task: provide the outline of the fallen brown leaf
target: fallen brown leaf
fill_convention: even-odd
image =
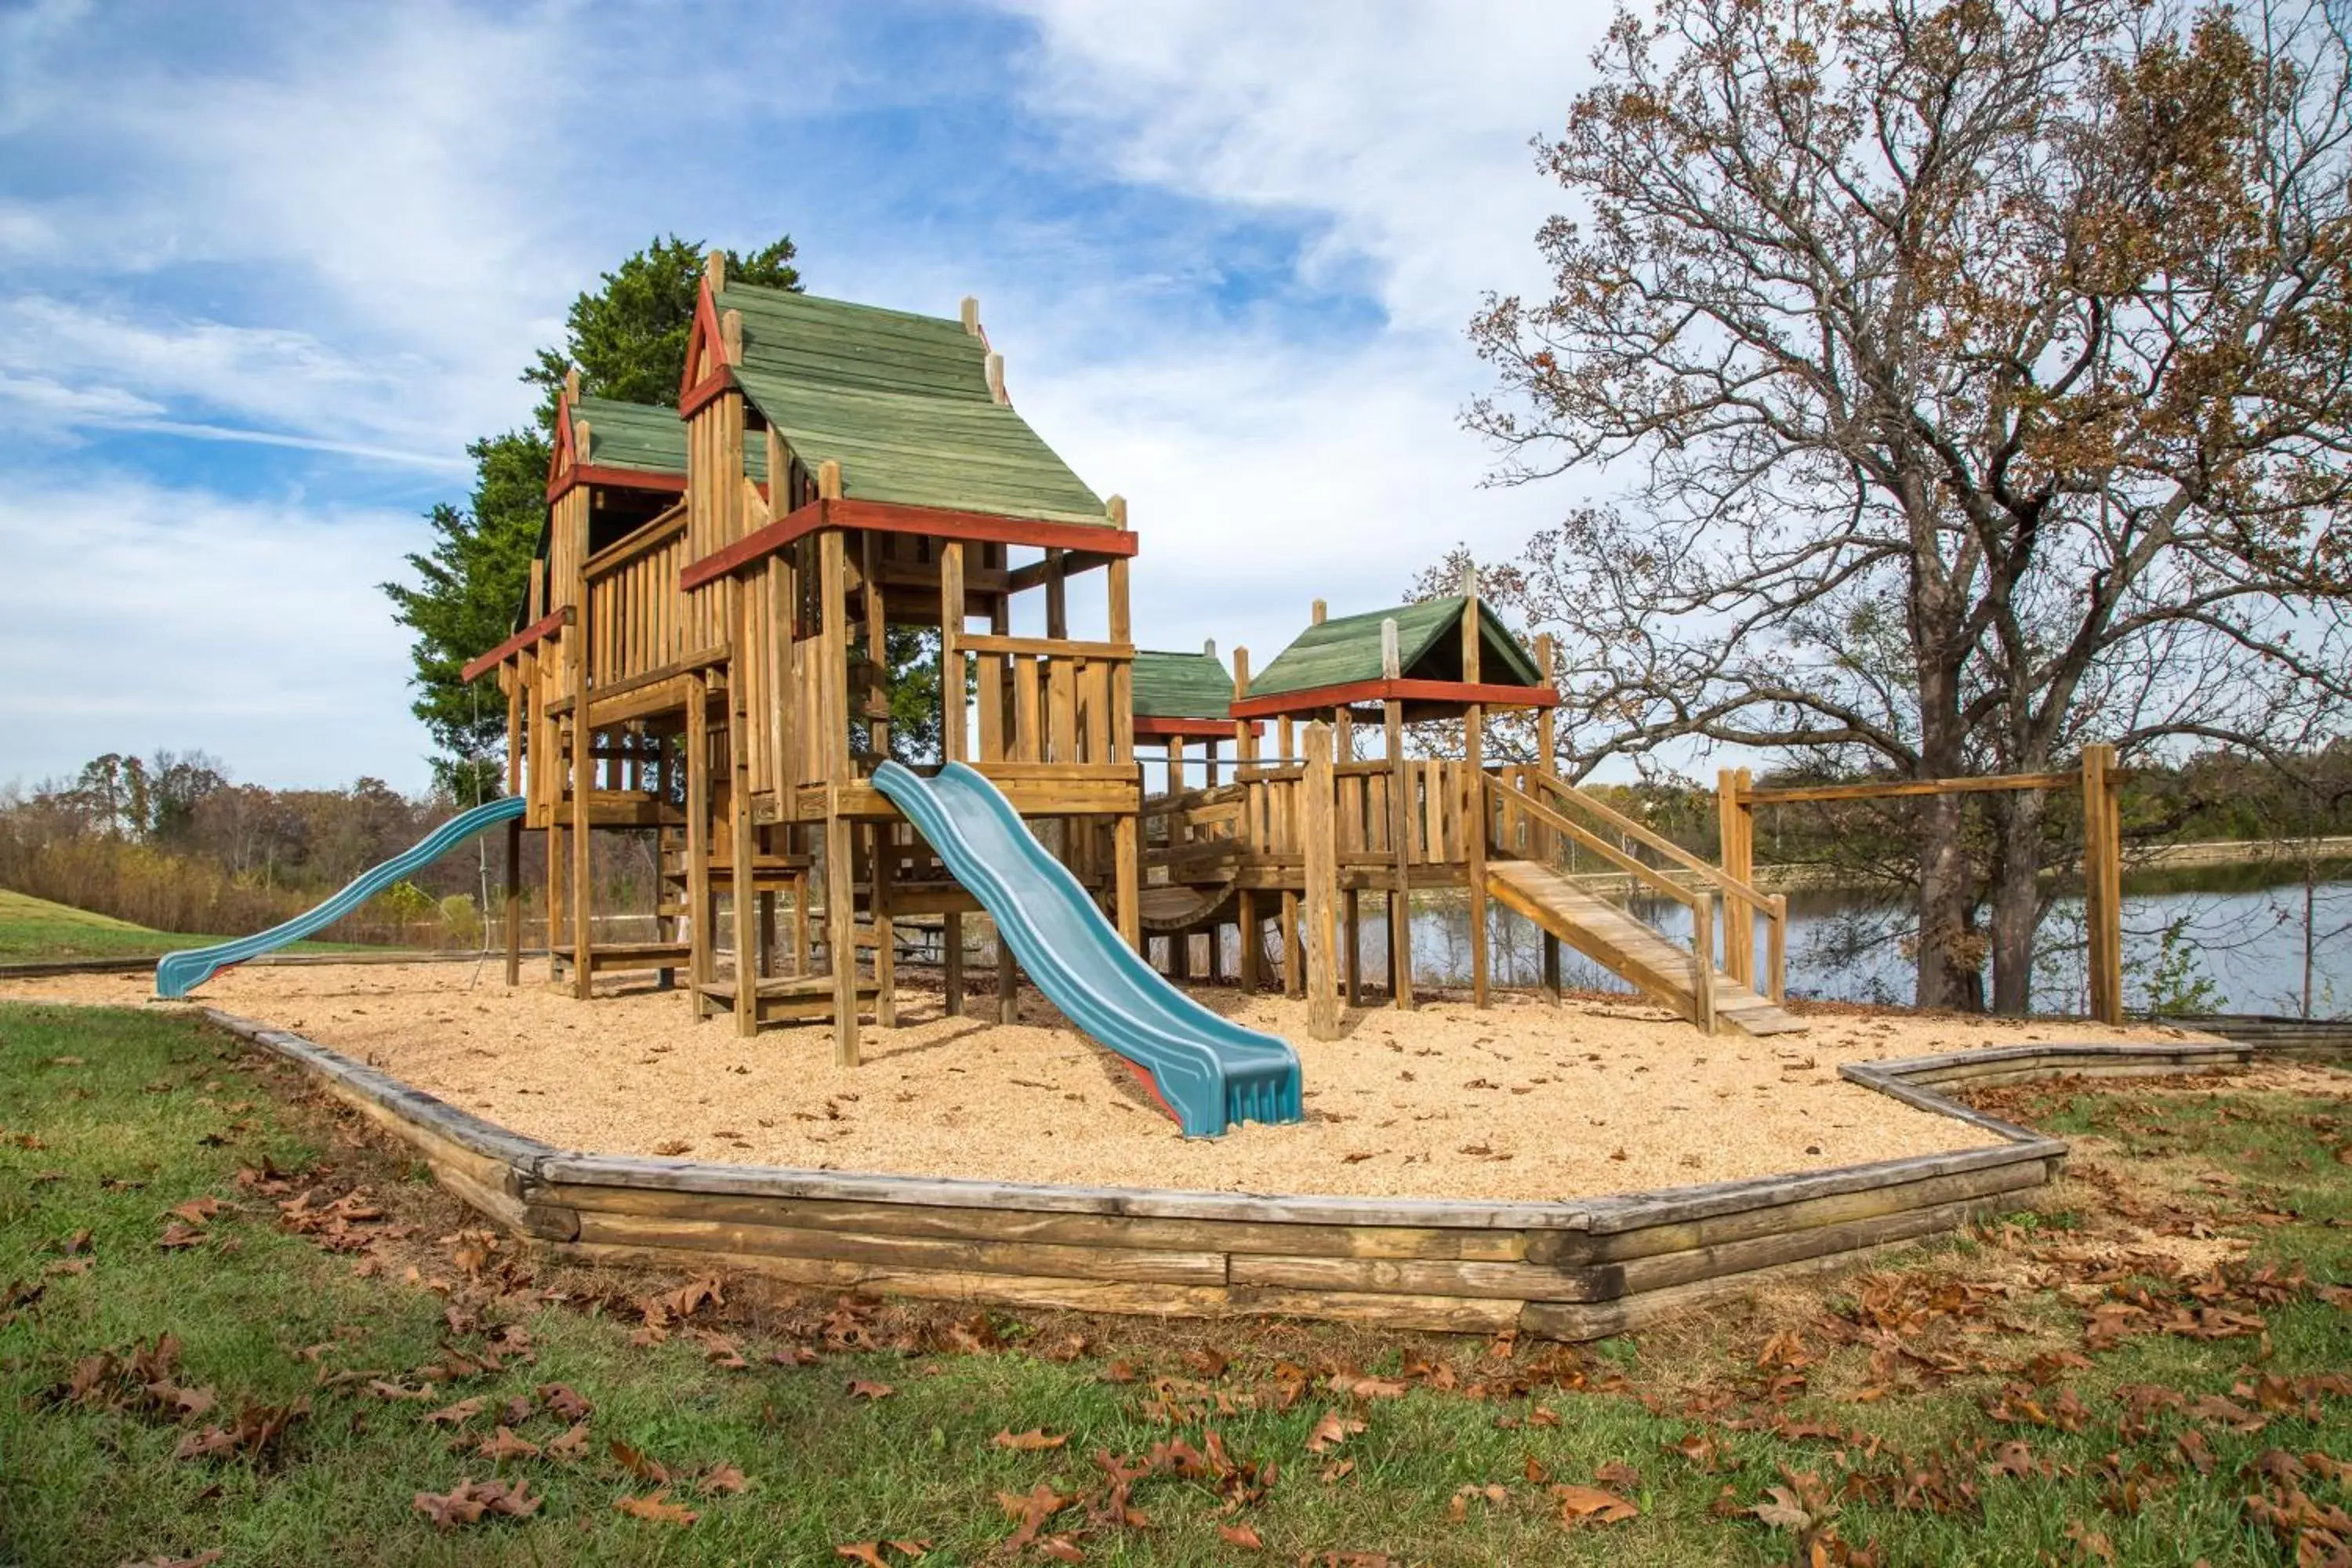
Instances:
[[[680,1505],[668,1501],[666,1490],[658,1490],[643,1497],[629,1497],[616,1500],[614,1510],[639,1519],[684,1526],[691,1525],[699,1517],[697,1513]]]

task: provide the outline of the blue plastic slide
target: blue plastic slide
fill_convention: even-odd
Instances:
[[[523,815],[527,804],[521,796],[509,796],[480,805],[446,822],[408,850],[365,871],[333,896],[295,918],[259,933],[206,947],[168,953],[157,964],[155,986],[159,998],[180,999],[219,972],[311,934],[355,910],[377,892],[437,859],[482,831]]]
[[[1298,1057],[1286,1042],[1224,1020],[1165,981],[1126,944],[1076,878],[1032,835],[1010,803],[979,771],[950,762],[929,780],[895,763],[885,762],[871,782],[917,826],[958,880],[981,901],[1032,979],[1066,1017],[1139,1068],[1187,1136],[1216,1136],[1235,1121],[1295,1122],[1303,1119]]]

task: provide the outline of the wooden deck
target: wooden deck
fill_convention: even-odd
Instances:
[[[1653,928],[1550,868],[1528,859],[1489,862],[1486,882],[1490,894],[1561,941],[1688,1018],[1697,1018],[1690,950],[1670,942]],[[1748,1034],[1759,1036],[1802,1030],[1807,1026],[1763,996],[1716,972],[1712,973],[1714,1004],[1717,1018]]]

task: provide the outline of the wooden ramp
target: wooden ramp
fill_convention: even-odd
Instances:
[[[1549,867],[1528,859],[1489,862],[1486,879],[1489,893],[1557,938],[1689,1019],[1696,1019],[1690,950],[1668,940],[1656,930]],[[1807,1026],[1763,996],[1717,972],[1712,974],[1714,1004],[1717,1020],[1754,1036],[1802,1030]]]

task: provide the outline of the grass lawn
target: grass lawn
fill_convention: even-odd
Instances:
[[[0,889],[0,963],[64,960],[159,956],[178,949],[207,945],[226,939],[220,936],[158,931],[123,921],[5,889]],[[291,944],[290,951],[365,951],[355,944],[304,942]]]
[[[1668,1330],[1580,1350],[1280,1324],[1185,1324],[890,1304],[718,1281],[579,1271],[495,1242],[411,1164],[278,1064],[176,1015],[0,1006],[0,1563],[426,1563],[1313,1564],[1315,1568],[1504,1563],[2280,1563],[2342,1562],[2352,1433],[2352,1114],[2326,1097],[2149,1086],[2003,1090],[2002,1110],[2091,1142],[2047,1208],[1822,1287],[1790,1288]],[[2216,1273],[2192,1255],[2242,1232],[2253,1258]]]

